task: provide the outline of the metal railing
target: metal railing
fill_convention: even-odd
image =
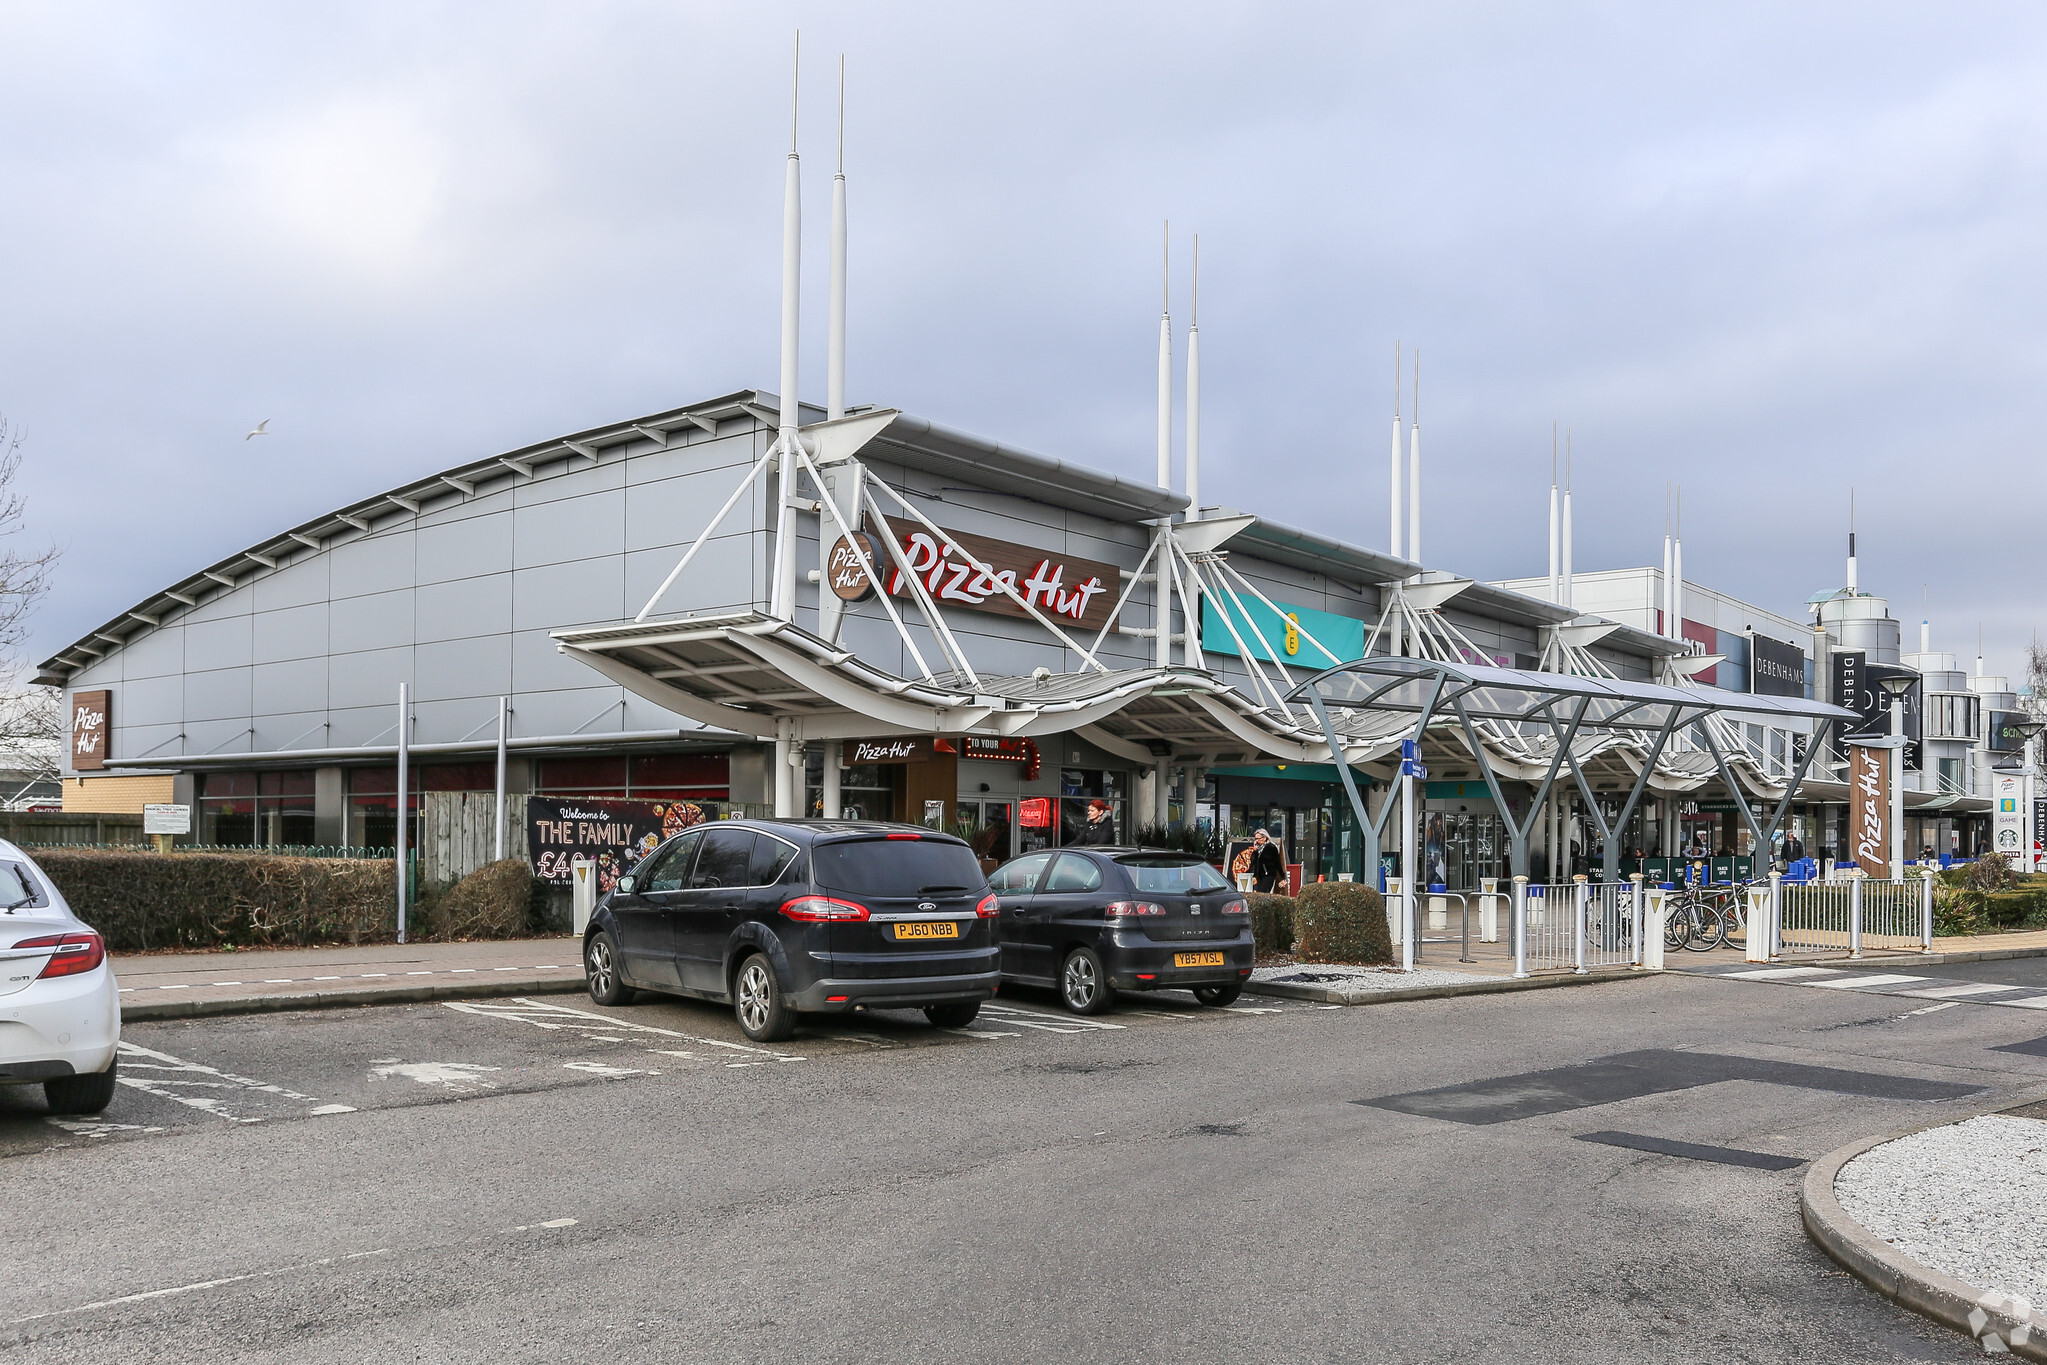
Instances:
[[[394,850],[388,847],[203,845],[178,843],[173,845],[173,852],[196,852],[364,860],[388,860],[394,858]],[[139,838],[134,841],[79,842],[75,841],[17,841],[22,848],[133,851],[146,851],[154,846],[146,840]]]
[[[1645,894],[1640,876],[1622,882],[1594,883],[1581,876],[1568,883],[1532,883],[1516,878],[1512,907],[1516,977],[1554,971],[1587,972],[1595,968],[1639,966],[1643,960]]]
[[[1893,879],[1848,877],[1826,882],[1786,883],[1773,876],[1768,891],[1758,898],[1771,921],[1767,953],[1750,952],[1751,959],[1760,960],[1787,952],[1862,956],[1865,951],[1932,951],[1932,876],[1916,875]]]

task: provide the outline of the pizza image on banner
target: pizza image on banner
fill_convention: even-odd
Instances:
[[[596,863],[598,895],[610,892],[618,880],[669,837],[708,818],[704,804],[688,801],[658,802],[585,798],[528,798],[527,815],[529,850],[535,875],[553,886],[570,886],[572,860],[580,855]]]

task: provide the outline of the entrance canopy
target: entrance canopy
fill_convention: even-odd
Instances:
[[[1483,775],[1509,833],[1512,865],[1519,876],[1528,870],[1528,837],[1559,776],[1567,770],[1604,842],[1607,880],[1618,877],[1619,836],[1658,769],[1679,780],[1708,756],[1761,848],[1767,848],[1829,727],[1857,714],[1825,702],[1579,675],[1464,664],[1404,656],[1378,656],[1332,667],[1296,685],[1286,700],[1305,702],[1321,723],[1333,749],[1339,740],[1337,713],[1413,716],[1408,736],[1418,753],[1432,726]],[[1711,722],[1721,715],[1750,716],[1762,721],[1804,720],[1813,734],[1766,824],[1757,820]],[[1376,866],[1380,839],[1395,802],[1384,800],[1376,820],[1369,815],[1348,766],[1337,769],[1365,837],[1368,866]],[[1611,821],[1594,794],[1593,760],[1603,761],[1608,782],[1618,774],[1632,774],[1631,790]],[[1500,786],[1503,775],[1536,785],[1524,817],[1515,819]],[[1691,753],[1666,754],[1671,740],[1682,733]]]

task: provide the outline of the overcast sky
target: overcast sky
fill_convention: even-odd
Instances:
[[[1796,617],[1810,593],[1841,585],[1849,485],[1858,489],[1863,584],[1916,624],[1927,585],[1937,647],[1972,656],[1980,620],[1994,671],[2014,672],[2039,615],[2047,340],[2047,11],[2031,4],[1666,5],[826,4],[0,3],[0,411],[27,430],[31,533],[66,551],[33,645],[37,659],[165,585],[284,527],[443,466],[777,378],[775,340],[790,29],[803,27],[807,397],[823,400],[825,267],[837,54],[847,54],[852,224],[850,396],[1137,478],[1151,478],[1161,219],[1172,219],[1175,325],[1186,325],[1188,236],[1201,233],[1205,499],[1382,546],[1393,342],[1422,348],[1429,562],[1482,578],[1544,573],[1551,421],[1575,432],[1580,569],[1656,562],[1668,480],[1684,485],[1687,577]]]

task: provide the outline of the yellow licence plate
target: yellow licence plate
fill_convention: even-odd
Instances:
[[[900,922],[895,925],[895,940],[958,939],[959,927],[955,921],[922,921],[918,922]]]
[[[1222,966],[1226,963],[1222,952],[1196,952],[1192,953],[1175,953],[1174,964],[1177,967],[1199,967]]]

